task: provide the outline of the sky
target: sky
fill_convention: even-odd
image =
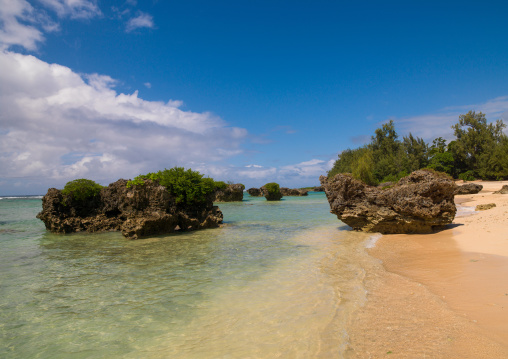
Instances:
[[[508,2],[504,1],[298,1],[209,1],[4,0],[0,0],[0,195],[44,194],[49,187],[62,188],[66,182],[80,177],[94,180],[102,185],[175,166],[191,168],[217,180],[243,183],[249,188],[275,181],[285,188],[319,185],[319,176],[327,173],[342,150],[362,146],[381,125],[392,119],[400,137],[412,134],[430,142],[436,137],[453,138],[451,125],[457,122],[458,116],[472,110],[485,113],[489,121],[508,120]]]

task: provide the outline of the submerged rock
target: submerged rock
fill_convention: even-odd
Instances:
[[[74,200],[71,196],[64,196],[59,189],[50,188],[42,200],[42,211],[36,216],[43,221],[47,229],[55,233],[121,231],[124,236],[130,239],[134,239],[154,235],[171,233],[179,230],[183,231],[217,227],[223,222],[223,215],[219,208],[213,205],[213,192],[203,203],[192,205],[177,204],[174,196],[164,187],[153,181],[147,180],[144,185],[137,185],[127,188],[127,181],[121,179],[100,190],[100,195],[83,201]]]
[[[456,210],[454,199],[454,194],[456,186],[452,180],[433,171],[419,170],[400,180],[392,187],[383,190],[376,187],[371,187],[347,174],[339,174],[331,178],[321,176],[320,180],[325,190],[331,209],[331,213],[336,214],[339,219],[354,229],[370,232],[393,233],[427,233],[452,222],[455,216]]]
[[[281,187],[280,190],[282,196],[307,196],[308,194],[308,190],[300,189],[292,189],[284,187]]]
[[[247,191],[249,194],[250,195],[254,197],[259,197],[263,195],[261,189],[257,188],[249,188]]]
[[[220,189],[216,190],[215,194],[215,198],[214,202],[226,202],[243,201],[243,192],[246,187],[242,184],[230,184],[224,189]]]
[[[479,193],[483,188],[483,186],[479,184],[473,183],[467,183],[460,186],[458,186],[455,192],[456,195],[475,194]]]

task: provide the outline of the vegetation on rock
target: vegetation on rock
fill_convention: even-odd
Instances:
[[[67,182],[66,184],[61,192],[63,196],[70,197],[74,200],[78,201],[82,201],[93,198],[99,195],[100,192],[103,187],[92,180],[86,179],[78,179]]]
[[[266,199],[270,201],[275,201],[280,200],[283,196],[280,190],[280,185],[274,182],[272,182],[264,185],[261,189]]]
[[[354,178],[359,179],[370,185],[376,185],[386,182],[396,182],[401,178],[418,169],[427,168],[446,173],[453,177],[468,181],[476,179],[497,180],[508,178],[508,137],[502,132],[506,125],[499,119],[495,124],[487,122],[484,113],[471,111],[464,115],[460,115],[458,123],[452,126],[456,139],[448,143],[441,137],[434,139],[431,145],[427,144],[422,138],[414,137],[411,133],[400,141],[392,120],[377,129],[369,144],[356,149],[348,149],[341,152],[333,167],[328,173],[328,178],[340,173],[351,173]]]
[[[227,184],[221,181],[217,182],[210,178],[204,178],[204,175],[196,171],[189,169],[186,170],[182,167],[175,167],[173,168],[138,176],[132,180],[127,182],[127,187],[138,185],[144,185],[146,180],[154,181],[167,188],[168,191],[175,196],[177,204],[192,205],[202,203],[206,201],[208,196],[214,193],[215,189],[227,188]]]

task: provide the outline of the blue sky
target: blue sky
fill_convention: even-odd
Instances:
[[[452,138],[451,127],[460,114],[472,110],[485,112],[489,121],[508,120],[508,3],[501,1],[351,1],[180,1],[0,0],[0,194],[44,194],[49,186],[59,188],[74,178],[91,178],[102,184],[177,165],[195,169],[218,180],[241,182],[250,187],[273,181],[289,187],[317,185],[319,175],[325,173],[340,151],[362,145],[383,122],[393,119],[400,136],[412,133],[429,141],[438,136]]]

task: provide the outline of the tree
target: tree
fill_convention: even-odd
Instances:
[[[474,172],[475,175],[485,179],[494,179],[499,171],[496,167],[492,165],[492,157],[496,153],[503,158],[508,155],[500,152],[496,147],[503,146],[506,136],[502,131],[506,126],[501,120],[497,120],[496,123],[488,123],[484,114],[480,112],[470,111],[467,114],[459,116],[459,122],[452,126],[456,138],[456,142],[452,148],[453,153],[458,165]]]
[[[427,166],[428,162],[428,146],[422,138],[414,137],[410,132],[408,137],[403,137],[402,147],[404,158],[404,169],[408,174],[414,171]]]

